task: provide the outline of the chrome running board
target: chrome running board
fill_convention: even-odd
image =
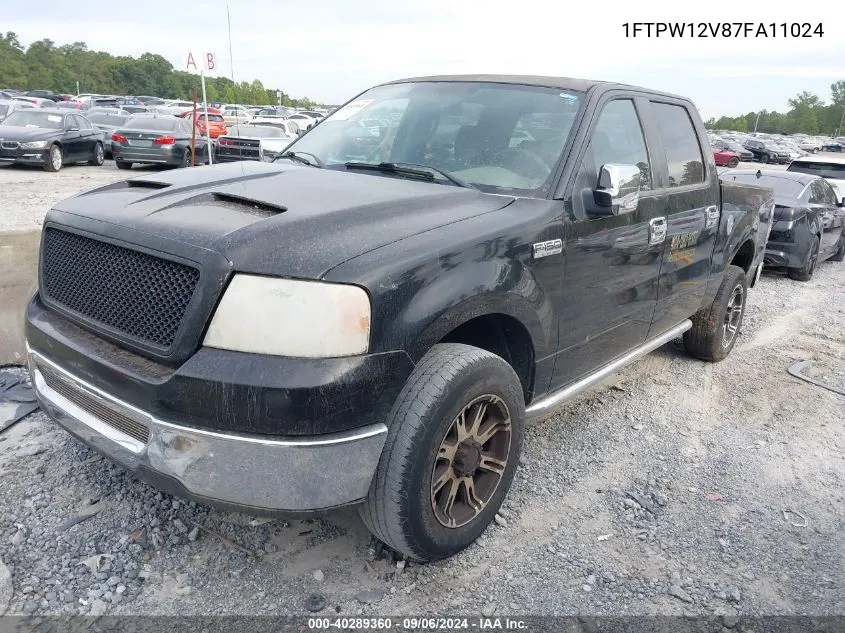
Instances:
[[[566,401],[631,363],[684,333],[692,327],[692,321],[688,319],[669,330],[604,366],[597,371],[581,379],[554,392],[531,404],[526,410],[526,415],[529,419],[542,416],[562,404]]]

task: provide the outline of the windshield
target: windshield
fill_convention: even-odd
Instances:
[[[746,174],[729,174],[727,175],[735,180],[737,180],[766,187],[773,189],[776,198],[780,200],[793,200],[797,199],[805,187],[805,185],[790,178],[774,176],[763,175],[758,179],[754,173]]]
[[[58,114],[27,109],[13,112],[3,120],[2,125],[25,127],[34,127],[58,129],[62,129],[63,125],[63,117]]]
[[[582,98],[581,92],[531,86],[474,82],[409,82],[373,88],[325,118],[307,134],[290,145],[289,150],[316,156],[326,168],[342,169],[347,162],[379,163],[384,162],[428,165],[448,173],[485,191],[533,195],[543,194],[573,123]]]
[[[798,161],[793,161],[789,166],[787,171],[810,174],[822,177],[828,179],[840,179],[845,180],[845,163],[813,162],[808,161],[804,162]]]

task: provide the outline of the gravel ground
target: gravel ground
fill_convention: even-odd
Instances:
[[[767,273],[752,292],[741,337],[730,357],[717,365],[687,358],[676,340],[527,429],[524,458],[500,517],[473,546],[449,560],[423,566],[399,562],[370,538],[352,510],[309,521],[265,520],[185,503],[144,485],[77,442],[37,412],[0,435],[0,557],[12,576],[7,580],[0,565],[0,614],[5,593],[11,593],[8,614],[304,614],[306,598],[317,593],[326,601],[322,614],[412,614],[443,613],[497,615],[579,614],[827,615],[845,612],[845,456],[845,397],[787,375],[787,367],[798,359],[816,359],[819,379],[841,385],[845,379],[845,264],[825,262],[807,284]],[[14,179],[44,175],[14,170]],[[0,170],[0,187],[6,194],[5,179],[11,170]]]

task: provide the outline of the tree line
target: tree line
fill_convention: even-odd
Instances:
[[[810,135],[836,136],[845,134],[843,119],[845,115],[845,79],[832,83],[830,104],[826,105],[820,97],[809,92],[805,91],[788,100],[789,110],[785,113],[763,110],[759,112],[752,112],[736,117],[723,116],[718,119],[711,118],[705,124],[709,129],[730,130],[740,132],[754,132],[756,127],[756,132],[787,134],[803,133]]]
[[[25,47],[13,31],[0,36],[0,89],[7,88],[22,90],[45,89],[64,94],[77,94],[77,81],[80,92],[113,95],[144,95],[178,99],[192,99],[194,89],[201,100],[200,81],[198,75],[174,69],[171,63],[160,55],[147,52],[136,58],[129,56],[113,56],[106,52],[90,50],[83,41],[59,46],[49,39],[38,40]],[[207,99],[212,102],[242,103],[260,105],[279,104],[277,89],[267,88],[258,80],[233,83],[231,79],[224,77],[206,77]],[[281,104],[286,106],[311,108],[319,104],[307,98],[294,99],[282,91]]]

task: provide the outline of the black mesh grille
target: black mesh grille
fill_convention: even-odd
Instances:
[[[42,258],[42,291],[47,299],[90,319],[136,339],[163,348],[169,348],[173,342],[198,282],[200,273],[196,268],[72,233],[51,228],[46,228]]]

